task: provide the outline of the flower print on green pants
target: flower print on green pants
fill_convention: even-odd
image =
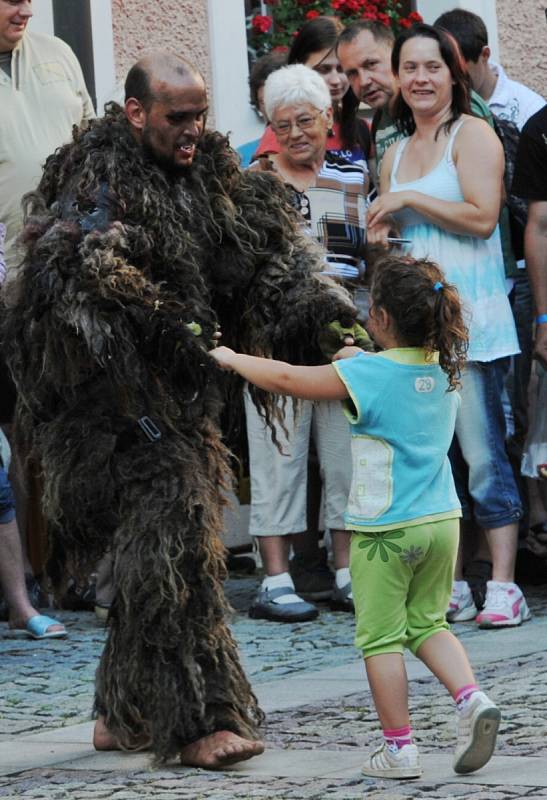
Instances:
[[[383,653],[403,653],[405,646],[415,653],[421,644],[433,634],[449,628],[445,616],[450,598],[459,537],[459,519],[455,517],[383,531],[352,531],[350,564],[354,601],[356,609],[356,626],[355,645],[367,657]]]

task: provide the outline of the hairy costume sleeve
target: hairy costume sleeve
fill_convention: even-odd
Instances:
[[[259,355],[265,354],[294,363],[319,364],[325,360],[318,341],[328,323],[339,320],[345,327],[353,324],[356,313],[347,293],[321,273],[324,267],[324,252],[302,231],[298,216],[290,204],[288,192],[276,177],[266,173],[240,172],[236,156],[219,134],[208,134],[202,146],[197,172],[203,184],[203,195],[211,198],[213,220],[219,231],[219,238],[209,266],[214,305],[220,319],[224,342],[235,349]]]

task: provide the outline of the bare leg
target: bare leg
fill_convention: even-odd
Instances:
[[[10,472],[10,480],[15,499],[17,518],[17,526],[18,535],[20,540],[22,564],[24,573],[29,574],[34,574],[28,557],[26,536],[28,513],[29,494],[25,470],[16,452],[12,449],[12,458]],[[11,430],[11,426],[6,426],[4,430],[9,441]]]
[[[492,578],[496,581],[505,582],[514,582],[515,567],[518,542],[518,523],[512,523],[512,524],[497,528],[485,530],[486,535],[492,556],[493,568]]]
[[[369,657],[365,659],[365,666],[376,710],[383,730],[403,728],[410,724],[408,705],[408,682],[403,655],[398,653],[388,653]]]
[[[458,690],[467,685],[475,684],[475,677],[466,652],[459,640],[450,631],[440,631],[423,642],[416,654],[454,697]]]
[[[486,561],[491,561],[492,557],[491,552],[485,532],[483,529],[480,529],[478,533],[478,546],[476,551],[473,557],[477,560]]]
[[[17,522],[15,520],[0,526],[0,581],[9,609],[9,624],[11,628],[24,629],[28,620],[39,613],[30,603],[26,588],[23,564],[23,557]],[[47,632],[62,631],[65,627],[61,624],[48,626]]]
[[[271,536],[257,537],[260,553],[263,563],[265,572],[267,576],[272,576],[284,573],[289,571],[289,551],[290,535],[284,536],[277,536]]]
[[[336,570],[349,567],[349,557],[351,534],[350,532],[343,530],[331,530],[334,566]]]

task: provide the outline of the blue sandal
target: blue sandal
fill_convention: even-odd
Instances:
[[[62,625],[59,621],[48,616],[39,614],[28,619],[24,629],[9,629],[4,638],[29,638],[37,640],[63,638],[67,636],[67,632],[63,625],[63,630],[52,631],[48,632],[48,629],[54,625]]]

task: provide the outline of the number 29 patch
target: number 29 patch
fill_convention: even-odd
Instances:
[[[429,393],[433,391],[435,387],[435,378],[427,376],[425,377],[419,377],[415,379],[415,390],[420,393]]]

